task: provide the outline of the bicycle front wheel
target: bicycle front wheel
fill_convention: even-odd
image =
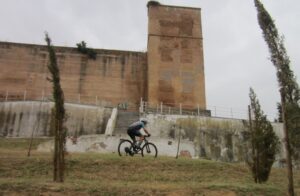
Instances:
[[[143,157],[152,157],[156,158],[158,153],[157,148],[153,143],[148,143],[144,145],[142,149],[142,153],[141,153]]]
[[[118,149],[119,156],[126,156],[130,155],[133,156],[130,154],[132,150],[132,142],[128,140],[121,140],[119,144]]]

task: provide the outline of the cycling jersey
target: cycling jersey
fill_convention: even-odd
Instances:
[[[128,130],[132,131],[136,131],[142,129],[140,128],[144,128],[144,123],[140,122],[142,121],[138,121],[133,123],[129,126]]]

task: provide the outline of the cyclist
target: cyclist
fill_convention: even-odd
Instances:
[[[135,122],[130,125],[127,130],[127,134],[129,135],[133,142],[135,147],[138,148],[140,148],[140,146],[143,140],[144,140],[145,134],[142,132],[145,132],[148,136],[152,136],[151,135],[145,127],[147,123],[147,120],[143,119],[142,120]],[[139,137],[139,142],[138,140],[137,142],[135,137]]]

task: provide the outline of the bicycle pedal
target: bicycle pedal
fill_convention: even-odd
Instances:
[[[132,150],[135,152],[133,153],[137,153],[136,154],[140,151],[137,149]]]
[[[125,147],[125,151],[126,153],[130,153],[130,149],[127,147]]]

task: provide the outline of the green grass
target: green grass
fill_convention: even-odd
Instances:
[[[52,154],[46,153],[39,153],[34,150],[31,157],[27,157],[27,148],[22,150],[21,146],[26,147],[24,140],[12,139],[14,140],[1,139],[6,145],[0,144],[0,194],[33,195],[47,194],[56,195],[227,195],[286,195],[287,183],[286,171],[282,169],[273,169],[269,181],[264,184],[255,184],[247,167],[243,164],[233,164],[203,160],[197,160],[182,158],[176,159],[168,157],[159,157],[156,159],[137,157],[120,157],[115,154],[84,153],[80,154],[68,154],[66,157],[66,174],[64,183],[54,183],[52,180]],[[300,175],[299,171],[295,171],[295,186],[299,194],[300,186]],[[43,142],[40,140],[35,140],[36,144]],[[19,142],[23,144],[15,144]]]
[[[15,149],[13,150],[19,149],[24,150],[29,149],[31,139],[27,138],[10,138],[8,139],[4,138],[0,138],[0,149]],[[36,149],[38,144],[42,143],[42,142],[50,140],[49,138],[36,138],[32,140],[32,149]]]

